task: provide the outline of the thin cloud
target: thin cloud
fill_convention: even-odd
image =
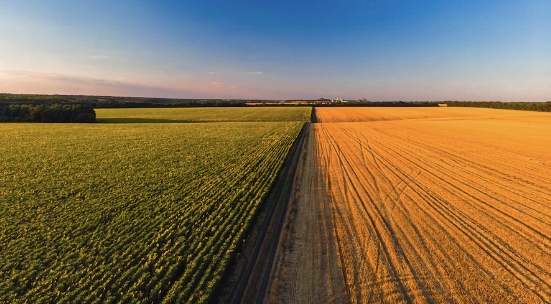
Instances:
[[[9,91],[15,93],[46,94],[102,95],[123,96],[166,97],[179,98],[183,97],[188,98],[196,98],[201,97],[205,94],[201,90],[185,87],[166,87],[129,82],[119,79],[115,80],[76,76],[60,74],[0,68],[0,78],[3,90]]]
[[[256,74],[258,75],[263,73],[259,71],[254,71],[252,72],[246,72],[247,75],[251,75]]]
[[[210,72],[208,73],[210,74],[214,74],[216,73],[212,71]]]
[[[240,87],[234,84],[229,84],[221,82],[213,81],[211,83],[212,88],[213,87],[215,87],[219,89],[235,89]],[[203,89],[205,89],[204,86]]]
[[[209,81],[194,83],[173,84],[169,86],[162,85],[146,84],[116,78],[112,79],[105,79],[68,75],[64,74],[29,71],[0,67],[0,90],[13,93],[42,94],[94,95],[105,96],[133,96],[179,98],[236,98],[271,99],[312,98],[309,93],[289,89],[281,90],[264,88],[220,81]]]
[[[90,59],[101,60],[105,60],[112,59],[112,57],[111,56],[97,55],[92,55],[87,57]]]
[[[122,82],[111,80],[86,77],[66,75],[57,73],[38,72],[21,70],[11,69],[0,69],[0,72],[4,74],[14,76],[25,77],[31,79],[39,79],[60,80],[65,82],[69,82],[85,84],[101,84],[118,85],[123,84]]]

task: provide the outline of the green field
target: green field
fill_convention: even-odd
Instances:
[[[30,303],[125,302],[143,303],[164,301],[168,303],[201,302],[209,299],[238,243],[273,181],[292,143],[301,129],[304,120],[310,116],[310,108],[296,108],[273,114],[273,108],[251,109],[260,117],[281,122],[144,123],[50,124],[0,124],[0,295],[0,302]],[[137,109],[97,110],[99,120],[115,118],[122,120],[129,113],[140,119],[195,120],[223,120],[224,115],[236,120],[256,119],[240,109],[185,109]]]
[[[309,121],[311,112],[310,107],[255,107],[211,108],[197,107],[195,108],[156,108],[144,109],[140,108],[114,109],[96,109],[97,119],[98,122],[108,123],[159,122],[163,123],[176,122],[262,122],[285,121]]]

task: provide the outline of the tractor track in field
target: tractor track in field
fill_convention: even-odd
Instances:
[[[267,290],[270,303],[337,303],[394,302],[405,303],[458,302],[506,302],[545,303],[551,301],[551,168],[551,122],[541,119],[547,114],[459,109],[380,109],[318,108],[313,111],[309,138],[302,176],[296,179],[295,194],[289,208],[296,213],[287,221],[291,228],[290,236],[279,241],[290,246],[285,252],[277,252],[275,270],[271,272],[272,280]]]

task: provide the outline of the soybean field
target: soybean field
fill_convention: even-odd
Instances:
[[[274,181],[290,147],[310,114],[310,108],[294,108],[274,113],[272,108],[258,109],[219,108],[215,109],[165,109],[161,110],[139,109],[97,110],[99,124],[0,124],[0,298],[0,302],[23,303],[133,302],[138,303],[162,302],[167,303],[204,302],[210,299],[256,212]],[[201,121],[201,123],[180,123],[183,121]]]
[[[168,108],[151,108],[146,110],[139,108],[109,109],[96,109],[98,122],[122,123],[143,122],[164,122],[168,123],[189,122],[262,122],[307,121],[310,119],[311,111],[309,107],[297,108],[293,107],[216,107],[197,107],[193,108],[176,109]]]

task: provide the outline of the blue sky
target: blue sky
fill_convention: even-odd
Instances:
[[[198,0],[180,1],[30,0],[0,1],[0,91],[14,93],[79,94],[201,98],[246,98],[277,99],[333,97],[356,98],[364,97],[370,100],[475,100],[542,101],[551,99],[551,0],[456,1],[404,0],[296,1],[238,1]]]

